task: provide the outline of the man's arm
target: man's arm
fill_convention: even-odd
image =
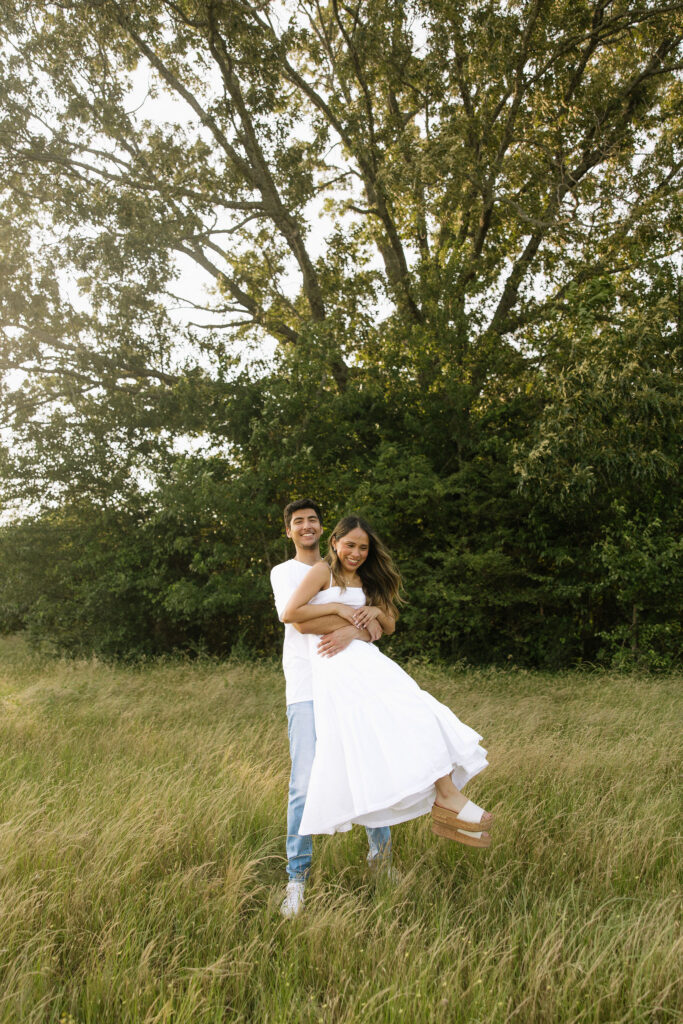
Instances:
[[[344,638],[344,647],[353,639],[358,639],[367,642],[373,642],[379,640],[383,635],[383,631],[376,620],[371,620],[366,627],[358,627],[341,617],[334,614],[329,614],[306,622],[293,624],[295,629],[302,634],[311,634],[323,636],[336,636],[338,640]]]

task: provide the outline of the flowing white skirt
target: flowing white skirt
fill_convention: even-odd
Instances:
[[[316,750],[299,834],[329,834],[350,829],[352,824],[378,827],[396,824],[430,812],[435,796],[435,780],[449,774],[458,789],[487,766],[486,752],[478,743],[482,737],[430,694],[422,689],[405,671],[371,644],[356,640],[334,658],[322,659],[316,653],[317,637],[310,636],[316,738]]]

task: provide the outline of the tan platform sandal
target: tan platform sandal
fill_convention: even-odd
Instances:
[[[486,822],[484,830],[482,819],[485,811],[471,801],[467,802],[459,812],[434,804],[431,811],[432,821],[432,833],[473,847],[486,848],[491,844],[491,835],[484,836],[484,832],[491,826],[492,820]]]
[[[491,836],[484,837],[483,833],[479,833],[465,832],[458,829],[454,829],[447,825],[443,825],[437,822],[432,822],[431,831],[437,835],[472,847],[485,848],[489,847],[491,843]]]

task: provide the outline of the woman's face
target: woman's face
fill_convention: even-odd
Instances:
[[[344,570],[350,574],[354,573],[367,558],[369,553],[369,538],[367,533],[358,526],[340,538],[335,538],[333,546]]]

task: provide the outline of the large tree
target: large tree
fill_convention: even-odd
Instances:
[[[280,556],[278,508],[295,493],[314,491],[331,513],[353,506],[368,510],[400,557],[409,587],[404,645],[457,656],[569,661],[658,631],[674,649],[672,599],[656,581],[681,559],[675,508],[680,494],[681,235],[683,2],[608,0],[285,2],[234,0],[0,0],[0,260],[1,402],[0,468],[7,504],[53,512],[0,540],[14,583],[0,586],[0,620],[27,621],[70,645],[112,652],[210,644],[217,650],[272,634],[265,569]]]
[[[456,444],[489,381],[527,357],[541,358],[549,324],[596,279],[619,275],[646,291],[654,269],[673,257],[680,220],[682,3],[591,0],[449,3],[388,0],[278,3],[235,0],[77,0],[3,0],[0,159],[2,190],[0,305],[3,370],[11,372],[2,395],[5,421],[15,429],[15,486],[34,498],[76,489],[110,494],[121,489],[135,465],[153,469],[154,457],[181,433],[225,436],[222,388],[247,342],[271,337],[282,349],[323,352],[329,378],[318,384],[344,391],[351,377],[372,363],[394,364],[444,406],[445,424]],[[195,313],[175,314],[178,266],[196,268],[193,285],[179,301]],[[641,240],[639,259],[631,261],[633,238]],[[173,97],[173,109],[153,102],[154,97]],[[140,103],[141,82],[151,99]]]

